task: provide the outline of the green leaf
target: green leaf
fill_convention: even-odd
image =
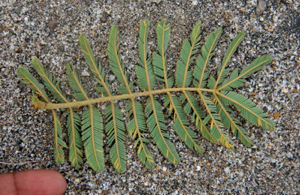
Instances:
[[[128,83],[126,74],[125,73],[125,69],[121,59],[120,55],[118,51],[118,39],[117,41],[118,35],[117,26],[115,25],[113,25],[110,32],[108,48],[108,54],[110,66],[113,72],[116,76],[118,80],[121,84],[125,85],[126,89],[126,92],[123,90],[120,92],[124,93],[130,93],[131,91],[131,89]]]
[[[106,108],[105,115],[106,121],[106,125],[105,127],[108,138],[107,142],[108,146],[111,146],[110,153],[110,158],[116,170],[120,173],[122,173],[126,171],[126,153],[124,141],[125,139],[125,128],[123,120],[123,117],[121,112],[117,106],[113,104],[111,104]]]
[[[82,133],[82,139],[84,143],[86,157],[93,170],[100,172],[103,170],[104,166],[103,143],[103,126],[102,117],[99,111],[91,105],[89,105],[88,109],[84,111],[82,121],[82,127],[81,125]],[[71,65],[67,65],[67,70],[68,78],[70,82],[70,85],[72,89],[78,92],[72,95],[78,100],[87,100],[89,99],[85,91],[77,74]]]
[[[81,151],[82,146],[82,142],[79,131],[80,131],[81,125],[81,120],[78,114],[75,113],[71,107],[69,110],[67,126],[69,139],[69,149],[70,147],[69,155],[69,159],[72,165],[73,166],[78,169],[82,163],[83,162],[82,157],[83,155]]]
[[[100,172],[104,169],[105,162],[104,161],[103,140],[103,124],[102,117],[99,111],[94,107],[90,105],[84,112],[82,118],[82,139],[84,143],[86,157],[90,165],[95,171]]]
[[[54,78],[51,73],[44,69],[44,67],[37,57],[34,57],[31,62],[35,69],[41,77],[43,79],[45,86],[48,90],[52,92],[52,93],[59,101],[64,103],[68,102],[67,98],[63,95],[59,86],[59,81]]]
[[[138,84],[142,90],[144,90],[148,91],[152,89],[155,83],[155,79],[153,71],[152,66],[148,66],[147,72],[145,68],[138,66],[136,66],[136,73],[138,80]],[[152,61],[148,60],[148,65],[150,64],[151,62]]]
[[[136,74],[138,78],[138,83],[141,89],[144,90],[149,91],[153,89],[155,82],[155,78],[153,70],[153,66],[151,62],[151,59],[147,54],[148,49],[147,48],[148,43],[147,41],[149,30],[150,23],[148,20],[144,20],[140,25],[140,29],[139,48],[139,62],[140,66],[136,66]]]
[[[198,143],[197,138],[194,132],[187,127],[189,123],[185,114],[182,108],[179,100],[174,96],[167,92],[169,101],[164,101],[170,103],[170,108],[171,106],[170,113],[173,107],[175,117],[174,128],[177,133],[186,144],[190,148],[199,152],[199,153],[203,153],[204,149],[199,146]],[[170,29],[169,25],[165,25],[165,20],[162,20],[158,25],[156,29],[157,35],[158,48],[159,54],[154,53],[153,58],[154,70],[156,74],[159,78],[165,82],[166,88],[169,88],[169,84],[171,84],[168,79],[167,72],[165,52],[167,47],[170,36]],[[196,44],[199,34],[200,27],[200,23],[195,27],[191,36],[191,40],[194,48],[189,48],[192,56],[193,52],[192,50],[198,47],[194,45]],[[185,60],[190,60],[189,58]],[[185,42],[188,43],[188,41]],[[164,105],[167,106],[167,104]],[[189,62],[188,63],[189,66]]]
[[[272,61],[272,57],[268,55],[263,55],[265,56],[262,56],[253,61],[250,65],[243,69],[239,75],[238,73],[238,69],[235,69],[231,75],[225,80],[224,81],[220,87],[218,87],[218,90],[226,90],[228,91],[238,87],[242,86],[246,80],[244,79],[250,76],[253,73],[259,70],[264,68],[266,64],[270,63]]]
[[[142,133],[146,133],[147,132],[147,128],[142,105],[138,102],[134,100],[133,100],[129,102],[127,107],[126,110],[130,112],[131,119],[127,125],[127,128],[129,133],[136,141],[135,147],[138,147],[138,156],[141,162],[146,165],[147,168],[149,169],[153,168],[154,160],[146,145],[144,144],[149,142],[149,140],[145,138],[144,137]]]
[[[54,153],[57,165],[58,163],[59,165],[64,163],[64,151],[61,149],[64,147],[66,147],[66,143],[62,140],[62,130],[60,122],[56,113],[54,110],[51,110],[52,112],[54,128]]]
[[[200,88],[200,87],[204,87],[206,83],[206,80],[209,76],[209,71],[205,72],[205,70],[210,60],[214,54],[215,53],[212,53],[216,46],[220,37],[222,32],[222,28],[221,27],[217,29],[217,30],[210,34],[205,43],[202,47],[201,52],[202,52],[201,55],[198,56],[196,66],[194,70],[194,86]]]
[[[133,83],[134,82],[130,82],[128,86],[128,87],[124,86],[116,86],[118,90],[121,94],[127,94],[128,92],[128,88],[129,86],[129,92],[132,93],[131,91],[133,91],[133,86],[134,88]]]
[[[66,147],[65,143],[62,139],[62,131],[60,122],[56,113],[52,108],[51,112],[52,112],[54,127],[54,153],[57,165],[58,164],[63,164],[64,162],[64,152],[61,147]],[[19,78],[21,78],[23,83],[25,84],[43,98],[45,102],[49,103],[50,102],[48,97],[42,86],[30,73],[27,69],[23,67],[19,67],[17,70],[17,75],[18,73]],[[32,101],[33,99],[33,103],[37,102],[36,103],[40,102],[37,97],[33,96]]]
[[[89,66],[89,67],[94,75],[95,75],[96,79],[102,86],[105,90],[109,97],[111,95],[109,90],[108,85],[104,78],[105,78],[105,72],[102,70],[100,62],[98,63],[96,60],[89,43],[85,36],[81,34],[80,33],[79,40],[79,44],[80,42],[81,49],[84,55],[85,60]]]
[[[166,19],[164,19],[157,25],[156,29],[157,41],[157,46],[159,54],[155,53],[153,53],[153,58],[154,72],[158,80],[164,81],[165,83],[166,88],[169,88],[169,85],[168,79],[167,66],[166,59],[166,55],[165,55],[168,45],[168,43],[170,39],[170,24],[166,24]],[[171,88],[173,86],[171,85],[170,85]]]
[[[145,109],[145,113],[148,118],[147,119],[147,123],[150,130],[152,136],[163,155],[171,162],[176,165],[179,161],[179,156],[173,144],[170,142],[169,137],[166,133],[166,127],[164,124],[164,115],[163,115],[160,103],[155,100],[154,100],[153,96],[150,96],[147,101],[147,104]]]
[[[208,86],[210,89],[214,89],[214,88],[216,81],[214,78],[215,77],[210,76],[209,80],[208,81]]]
[[[215,90],[220,82],[221,83],[225,76],[228,72],[228,71],[230,71],[225,69],[231,58],[234,53],[241,42],[244,38],[245,34],[245,32],[240,32],[231,43],[228,48],[222,61],[222,65],[218,67],[218,73],[219,75],[214,88]]]
[[[219,115],[220,113],[222,123],[229,129],[231,129],[232,132],[234,136],[236,136],[242,143],[248,147],[251,147],[253,144],[249,137],[248,138],[248,133],[241,127],[238,125],[241,123],[230,114],[232,111],[230,108],[223,104],[222,103],[222,102],[218,100],[218,103],[217,108]]]
[[[182,102],[185,102],[186,100],[186,103],[184,107],[184,112],[185,110],[186,115],[191,115],[193,114],[192,120],[195,122],[198,129],[202,135],[204,137],[209,141],[213,143],[214,143],[218,142],[216,140],[211,134],[209,130],[203,121],[204,115],[203,111],[201,109],[199,104],[195,98],[189,92],[183,91],[183,93],[180,98]]]
[[[84,57],[92,72],[98,77],[98,72],[101,72],[101,68],[100,63],[98,64],[93,53],[89,43],[87,39],[84,35],[80,34],[79,38],[79,42],[81,47],[81,49],[84,55]]]
[[[232,145],[232,141],[228,136],[228,135],[223,133],[221,137],[220,138],[220,143],[227,148],[231,150],[234,150],[234,146]]]
[[[258,58],[240,72],[236,68],[231,75],[227,76],[231,69],[227,67],[238,46],[244,37],[244,33],[239,33],[229,46],[218,70],[219,75],[215,77],[206,69],[214,55],[214,51],[223,29],[219,28],[210,34],[202,47],[201,52],[197,59],[194,71],[191,65],[195,60],[200,46],[200,22],[196,24],[189,38],[184,41],[174,76],[172,71],[168,71],[166,54],[170,36],[170,26],[163,18],[156,27],[157,43],[157,52],[152,54],[148,48],[148,37],[150,24],[148,20],[142,21],[140,25],[139,48],[139,57],[135,73],[137,81],[129,82],[126,72],[126,67],[118,50],[118,30],[116,26],[112,26],[108,42],[108,58],[111,69],[121,85],[112,86],[118,88],[119,94],[113,95],[110,86],[106,80],[107,73],[96,60],[89,43],[85,36],[79,35],[79,43],[85,59],[95,78],[101,84],[95,88],[100,92],[100,98],[90,99],[79,78],[72,66],[67,65],[67,73],[71,88],[75,91],[73,95],[77,101],[69,101],[61,91],[58,80],[43,67],[41,62],[37,58],[33,58],[32,63],[43,81],[45,88],[24,68],[19,68],[17,72],[22,81],[30,87],[35,92],[32,96],[32,103],[36,109],[50,109],[53,115],[54,127],[54,152],[57,163],[64,163],[64,157],[63,149],[66,145],[62,138],[62,129],[55,109],[68,108],[68,121],[67,125],[70,145],[69,159],[74,167],[79,168],[82,161],[82,144],[84,147],[87,159],[92,168],[97,171],[102,171],[104,167],[103,142],[103,130],[107,135],[107,144],[110,148],[110,159],[117,171],[123,173],[126,169],[125,130],[127,126],[128,132],[133,139],[134,145],[137,150],[139,160],[149,169],[153,167],[154,160],[147,146],[150,141],[145,136],[149,131],[162,154],[173,164],[178,164],[179,156],[173,144],[169,139],[166,126],[165,116],[175,119],[171,123],[176,132],[189,148],[203,153],[204,149],[199,146],[197,137],[190,127],[195,125],[203,136],[213,143],[219,142],[230,150],[234,150],[234,145],[227,133],[229,131],[248,147],[252,145],[247,132],[241,127],[241,123],[234,117],[232,109],[234,105],[242,116],[249,121],[266,129],[274,129],[275,124],[252,102],[245,97],[229,91],[242,85],[250,74],[261,69],[273,59],[267,55]],[[123,115],[115,101],[127,101],[126,114],[128,123],[125,128]],[[97,103],[106,107],[104,124],[100,111],[92,105]],[[74,112],[73,107],[84,107],[82,119]],[[60,103],[56,103],[47,96],[46,89],[50,91]],[[81,125],[83,144],[80,139],[80,122]],[[169,115],[163,115],[163,109],[168,111]],[[172,87],[175,81],[177,87]],[[164,107],[159,103],[163,101]],[[155,86],[157,80],[160,82]],[[194,86],[190,87],[192,81]],[[145,105],[141,104],[146,100]]]
[[[195,150],[200,153],[202,154],[204,153],[204,149],[201,147],[199,145],[196,134],[190,129],[186,126],[189,126],[190,125],[186,116],[183,110],[180,102],[177,97],[173,96],[169,96],[170,102],[174,111],[175,116],[174,127],[174,128],[176,132],[179,136],[186,144],[190,149]]]
[[[30,73],[27,69],[23,67],[19,67],[17,70],[18,77],[22,79],[22,82],[28,86],[28,87],[34,91],[43,98],[45,102],[49,102],[49,99],[46,93],[42,87],[42,83],[41,85]]]
[[[210,120],[210,127],[212,136],[216,139],[214,140],[220,140],[220,143],[227,148],[231,150],[234,150],[234,146],[231,144],[232,142],[226,134],[222,132],[223,127],[224,129],[224,125],[225,124],[221,123],[221,118],[219,114],[217,113],[217,109],[213,102],[212,102],[210,98],[207,97],[200,93],[199,94],[201,99],[204,104],[205,108],[206,107],[208,114],[204,120],[203,121],[204,125],[205,124]]]
[[[81,100],[87,100],[89,99],[86,92],[85,91],[77,74],[72,65],[67,64],[66,67],[67,69],[68,79],[70,83],[71,88],[78,93],[73,94],[73,95],[76,99],[80,101]]]
[[[95,88],[99,93],[100,91],[101,96],[107,97],[108,95],[108,94],[105,88],[103,87],[95,87]],[[125,88],[126,91],[124,92],[128,92],[127,91]],[[123,87],[122,85],[121,87]]]
[[[186,39],[183,44],[180,56],[180,61],[179,59],[177,63],[176,74],[176,83],[178,87],[188,87],[190,84],[192,80],[192,71],[188,70],[190,65],[193,60],[195,54],[198,50],[199,48],[200,34],[201,22],[198,22],[195,26],[190,36],[190,42]]]
[[[80,128],[80,121],[81,123],[79,116],[75,113],[74,112],[72,108],[69,108],[68,126],[69,139],[70,145],[69,158],[71,163],[74,167],[79,168],[81,163],[82,163],[82,154],[81,150],[82,146],[82,143],[79,132]],[[34,67],[43,80],[46,87],[60,102],[65,103],[69,102],[65,96],[61,91],[60,86],[59,88],[59,83],[52,74],[47,71],[39,60],[35,57],[34,57],[31,62]]]
[[[262,109],[257,108],[255,104],[250,100],[245,97],[234,92],[230,91],[231,92],[223,92],[219,93],[219,91],[217,94],[221,101],[226,105],[234,105],[240,112],[243,117],[248,120],[252,123],[256,125],[260,126],[264,129],[268,129],[273,130],[275,125],[274,122],[267,118],[267,114],[263,113]]]

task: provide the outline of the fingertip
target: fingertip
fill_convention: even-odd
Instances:
[[[66,179],[64,178],[62,174],[57,171],[51,170],[46,170],[40,169],[42,170],[32,170],[28,171],[29,173],[30,174],[31,174],[30,171],[34,171],[35,172],[32,176],[32,178],[34,174],[36,174],[35,177],[43,178],[43,180],[39,179],[41,180],[37,181],[49,194],[58,194],[56,195],[64,194],[65,190],[66,192],[67,184]],[[47,193],[43,193],[43,194],[47,194]]]
[[[33,194],[56,195],[61,195],[66,191],[67,185],[65,178],[59,172],[51,170],[30,170],[24,171],[14,173],[10,173],[1,175],[0,180],[4,181],[5,185],[0,186],[5,188],[11,190],[11,192],[17,192],[11,194]]]

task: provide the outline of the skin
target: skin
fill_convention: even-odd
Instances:
[[[29,171],[24,171],[12,173],[0,174],[0,195],[36,195],[40,194],[47,195],[59,195],[63,194],[66,190],[67,184],[65,179],[59,172],[50,170],[27,170]]]

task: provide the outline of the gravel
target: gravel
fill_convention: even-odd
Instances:
[[[298,0],[240,1],[191,0],[173,1],[144,1],[140,0],[130,1],[116,1],[108,0],[104,3],[91,1],[50,1],[11,0],[0,2],[0,106],[0,173],[39,168],[57,170],[65,176],[68,182],[67,194],[213,194],[217,193],[262,194],[300,194],[299,153],[299,86],[300,4]],[[130,138],[126,138],[127,152],[127,170],[123,175],[116,172],[108,159],[106,169],[101,173],[95,173],[86,162],[79,170],[74,169],[67,160],[63,166],[57,166],[53,157],[52,120],[48,111],[36,111],[31,106],[31,90],[21,83],[16,74],[16,69],[21,65],[34,72],[29,60],[36,55],[56,77],[60,78],[64,91],[71,93],[67,85],[65,70],[65,63],[73,63],[82,77],[85,87],[92,90],[95,84],[86,68],[77,40],[80,32],[88,37],[97,58],[102,62],[102,66],[108,68],[107,53],[107,41],[111,24],[119,25],[120,48],[126,68],[131,79],[135,80],[134,67],[138,62],[138,43],[139,23],[144,19],[149,19],[151,23],[149,42],[151,50],[155,48],[155,24],[165,17],[171,25],[171,39],[168,53],[169,71],[174,72],[181,45],[197,21],[202,21],[203,37],[223,25],[224,31],[216,50],[216,55],[211,66],[213,73],[231,40],[241,31],[245,31],[247,35],[231,61],[230,68],[241,68],[260,55],[269,54],[274,58],[273,62],[264,69],[254,74],[239,92],[247,96],[266,112],[276,124],[275,131],[265,131],[246,122],[243,127],[250,132],[254,147],[248,148],[235,141],[236,150],[232,152],[217,144],[213,145],[200,137],[201,144],[208,151],[202,156],[188,149],[174,134],[171,126],[169,127],[172,141],[176,146],[181,157],[179,165],[174,166],[161,156],[154,144],[149,146],[157,164],[153,170],[148,170],[139,162]],[[107,72],[108,81],[113,85],[112,72]],[[61,117],[64,126],[65,118]],[[91,92],[91,97],[95,97]]]

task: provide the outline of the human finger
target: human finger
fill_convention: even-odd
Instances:
[[[44,170],[31,170],[12,173],[0,174],[0,195],[8,195],[13,194],[24,195],[28,194],[33,195],[37,194],[50,195],[59,195],[64,193],[66,189],[67,185],[65,179],[59,172],[51,170]]]

